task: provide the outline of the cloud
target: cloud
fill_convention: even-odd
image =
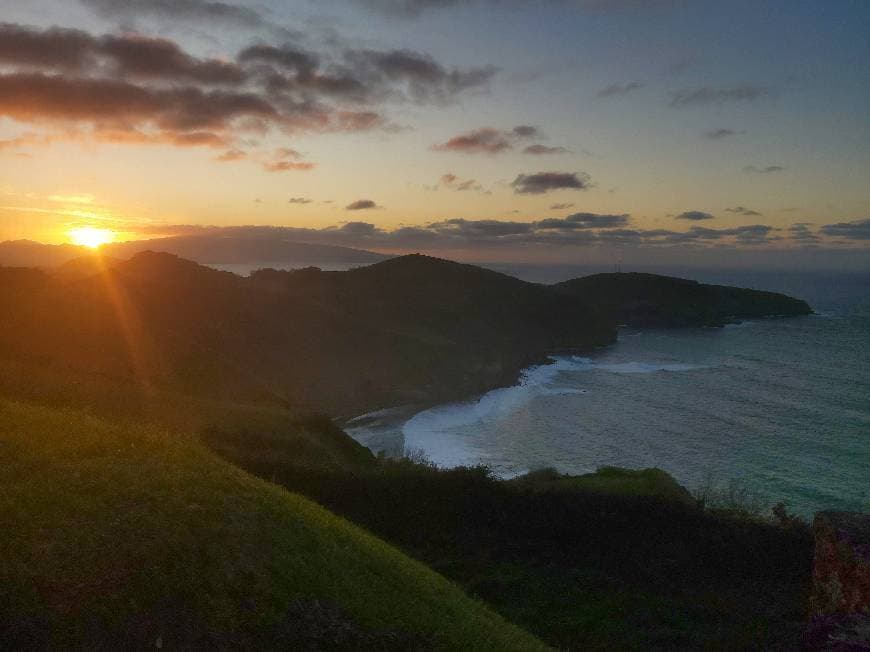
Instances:
[[[769,87],[747,84],[728,87],[703,87],[679,90],[671,93],[670,106],[674,108],[682,108],[695,106],[712,105],[745,101],[753,101],[770,95],[772,91]]]
[[[522,138],[538,138],[543,137],[543,135],[539,128],[529,125],[518,125],[511,130],[513,135]]]
[[[305,205],[313,202],[314,201],[303,197],[294,197],[289,199],[288,203],[293,204]]]
[[[346,206],[346,210],[361,210],[374,209],[379,207],[374,201],[366,199],[361,199],[353,202]]]
[[[744,166],[743,171],[750,174],[768,174],[780,172],[786,170],[784,166],[774,165],[763,167],[759,167],[752,165],[747,165],[749,166]]]
[[[270,172],[299,171],[308,171],[315,168],[317,164],[306,162],[301,162],[280,160],[278,161],[265,162],[261,165],[265,171]]]
[[[676,219],[695,221],[699,221],[715,219],[712,214],[700,211],[686,211],[681,213],[676,216]]]
[[[618,227],[625,226],[629,223],[630,219],[629,215],[625,214],[616,215],[612,214],[597,214],[584,212],[570,215],[565,218],[551,218],[542,220],[536,223],[537,229],[559,229],[563,230],[584,229],[590,229],[594,228],[607,229]]]
[[[408,49],[379,51],[379,50],[347,50],[343,57],[345,66],[353,72],[353,77],[370,89],[388,89],[393,93],[401,93],[404,98],[420,103],[446,104],[453,101],[460,93],[477,88],[485,87],[498,72],[498,67],[486,66],[463,69],[444,67],[428,55]]]
[[[436,151],[444,151],[474,154],[484,153],[492,155],[502,153],[513,149],[522,140],[538,138],[544,138],[542,131],[537,127],[526,125],[520,125],[508,130],[503,130],[490,127],[481,128],[455,136],[443,143],[434,145],[430,148]],[[550,147],[539,144],[533,144],[528,146],[522,151],[527,154],[552,154],[569,152],[564,147]]]
[[[788,228],[789,236],[791,239],[804,244],[812,244],[820,241],[821,239],[818,235],[812,232],[808,223],[795,223]]]
[[[563,210],[568,209],[573,207],[575,205],[572,203],[556,203],[550,206],[550,210]]]
[[[189,81],[218,85],[239,85],[246,80],[245,72],[236,64],[215,59],[199,59],[186,53],[173,41],[133,34],[94,36],[80,30],[54,27],[43,31],[3,22],[0,26],[0,62],[34,70],[48,70],[69,73],[101,69],[102,74],[121,79],[162,79],[174,81]]]
[[[480,4],[480,0],[354,0],[358,3],[372,10],[389,17],[405,19],[416,18],[426,12],[431,11]],[[646,10],[652,8],[660,8],[678,4],[680,0],[557,0],[556,4],[587,13],[600,14]],[[527,5],[520,0],[490,0],[489,4],[494,5],[497,9],[515,7],[523,8]]]
[[[763,214],[761,213],[743,206],[739,206],[731,208],[726,208],[725,211],[745,216],[760,216]]]
[[[564,189],[585,190],[590,187],[590,177],[585,173],[549,172],[541,172],[529,175],[519,174],[511,184],[516,194],[542,194],[554,190]]]
[[[477,153],[496,154],[513,148],[513,144],[505,132],[491,128],[483,128],[453,137],[444,143],[432,146],[432,150],[468,153]]]
[[[713,140],[719,140],[734,136],[740,133],[732,129],[722,128],[710,130],[703,133],[702,136],[705,138]]]
[[[695,226],[684,232],[664,234],[664,241],[668,243],[686,243],[710,241],[714,241],[732,237],[740,244],[761,244],[771,241],[769,234],[773,231],[773,227],[765,225],[748,225],[734,228],[716,229]]]
[[[870,240],[870,218],[847,222],[843,222],[825,225],[819,229],[823,234],[834,237],[861,241]]]
[[[79,0],[100,15],[107,18],[134,18],[144,16],[156,17],[169,20],[181,20],[217,22],[246,27],[261,27],[265,22],[261,15],[251,8],[228,3],[204,0]]]
[[[630,82],[623,84],[612,84],[598,91],[596,96],[603,98],[626,95],[643,87],[642,83],[636,82]]]
[[[393,251],[427,251],[513,247],[524,249],[530,247],[634,247],[657,248],[682,247],[704,248],[717,247],[757,247],[773,242],[772,227],[765,225],[751,225],[728,229],[712,229],[695,226],[684,232],[661,229],[650,230],[626,228],[630,221],[629,215],[611,215],[579,213],[562,220],[548,219],[528,222],[488,219],[472,220],[460,218],[448,219],[388,230],[371,223],[359,221],[319,229],[287,227],[146,227],[148,232],[161,235],[206,234],[215,233],[248,237],[279,238],[283,240]]]
[[[220,162],[233,162],[247,158],[247,153],[239,149],[232,149],[227,151],[216,157],[215,161],[216,160]]]
[[[566,148],[559,146],[547,146],[540,144],[532,144],[523,149],[523,154],[538,155],[562,154],[570,152]]]
[[[440,182],[445,187],[457,191],[472,191],[485,192],[482,186],[474,179],[462,179],[451,173],[447,173],[441,176]]]
[[[54,130],[41,136],[43,145],[60,139],[133,144],[223,147],[231,151],[245,142],[245,134],[266,135],[269,131],[323,133],[396,128],[374,105],[407,101],[442,104],[453,101],[462,92],[487,85],[496,69],[488,66],[463,69],[445,67],[428,55],[408,50],[340,50],[333,44],[321,53],[286,44],[277,46],[261,43],[243,49],[234,61],[197,58],[172,41],[130,33],[96,36],[80,30],[56,28],[41,30],[10,24],[0,24],[0,116]],[[90,5],[108,13],[238,17],[251,14],[234,12],[234,5],[187,0],[171,1],[101,2],[94,0]],[[9,147],[38,143],[16,139]]]

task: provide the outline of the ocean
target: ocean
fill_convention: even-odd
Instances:
[[[823,509],[870,511],[870,274],[802,273],[755,273],[664,269],[668,273],[702,281],[784,292],[807,300],[818,314],[806,317],[749,321],[719,329],[647,330],[621,327],[617,344],[582,356],[557,356],[551,365],[528,368],[519,384],[410,415],[389,410],[350,422],[347,429],[357,440],[375,450],[423,452],[428,459],[444,467],[485,463],[499,476],[509,477],[539,468],[553,467],[564,473],[586,473],[607,465],[635,468],[659,467],[693,490],[708,487],[739,486],[768,506],[784,501],[791,512],[807,517]],[[499,266],[498,270],[541,283],[590,273],[580,268],[529,266]]]

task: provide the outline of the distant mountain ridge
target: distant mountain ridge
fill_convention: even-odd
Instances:
[[[155,251],[169,253],[203,264],[273,264],[286,263],[304,265],[314,265],[328,263],[354,265],[372,264],[390,257],[370,251],[340,246],[301,242],[294,240],[263,236],[210,233],[111,243],[100,247],[101,256],[125,260],[145,251]],[[0,242],[0,265],[12,267],[56,267],[79,258],[93,256],[93,251],[85,247],[67,244],[51,245],[25,240]]]
[[[599,275],[554,286],[537,285],[482,268],[419,255],[404,256],[344,272],[262,270],[247,278],[205,267],[170,254],[147,252],[94,270],[87,264],[70,264],[71,274],[0,268],[0,296],[8,317],[0,322],[0,356],[175,390],[183,393],[252,402],[264,401],[347,416],[398,404],[440,402],[462,398],[515,382],[524,367],[545,362],[551,353],[587,350],[615,342],[617,325],[627,320],[658,325],[714,325],[725,318],[769,314],[804,314],[810,310],[804,302],[771,293],[706,286],[679,279],[641,275]]]

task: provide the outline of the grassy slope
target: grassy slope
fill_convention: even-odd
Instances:
[[[405,462],[382,461],[374,468],[350,473],[295,467],[271,455],[260,455],[257,446],[244,447],[245,435],[234,443],[228,432],[207,440],[208,444],[244,468],[309,497],[394,544],[457,582],[510,619],[560,650],[797,649],[803,627],[805,599],[811,576],[812,538],[806,527],[780,527],[721,511],[704,509],[665,473],[654,469],[638,471],[612,469],[572,478],[543,470],[508,482],[494,480],[481,469],[438,470]]]
[[[315,645],[329,649],[360,646],[388,648],[427,643],[450,649],[541,649],[542,645],[427,568],[306,499],[255,478],[219,460],[197,444],[154,428],[117,426],[77,412],[36,407],[0,400],[0,521],[5,531],[0,539],[0,638],[11,644],[105,647],[126,643],[142,648],[160,639],[169,646],[261,647]]]

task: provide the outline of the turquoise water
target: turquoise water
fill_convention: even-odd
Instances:
[[[669,331],[621,329],[618,344],[585,357],[558,357],[553,365],[528,369],[520,386],[499,389],[469,401],[431,408],[397,424],[386,415],[349,431],[372,448],[395,446],[397,437],[406,449],[424,451],[434,462],[446,466],[483,462],[503,477],[550,465],[568,473],[590,472],[603,465],[664,468],[689,488],[738,481],[769,504],[784,500],[794,512],[807,516],[822,509],[870,510],[870,276],[779,275],[760,278],[708,277],[701,279],[783,291],[807,299],[820,314],[807,317],[747,322],[722,329],[698,329]]]

